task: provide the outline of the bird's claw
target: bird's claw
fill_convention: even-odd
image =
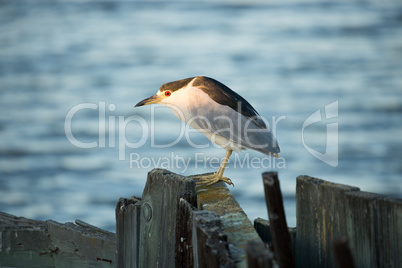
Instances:
[[[200,185],[204,184],[208,186],[212,185],[220,181],[223,181],[229,185],[232,185],[234,188],[234,183],[228,178],[227,177],[219,176],[216,174],[211,174],[213,175],[209,175],[196,177],[193,178],[199,180],[195,183],[198,185]]]
[[[226,177],[223,177],[219,180],[221,180],[228,184],[228,185],[232,185],[234,188],[234,183],[231,181],[232,180]]]

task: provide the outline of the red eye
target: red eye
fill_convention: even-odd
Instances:
[[[171,95],[171,92],[169,91],[165,91],[165,96],[167,96],[167,97]]]

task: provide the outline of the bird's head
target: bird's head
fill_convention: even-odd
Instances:
[[[169,103],[168,98],[169,98],[180,90],[186,87],[194,78],[193,76],[193,78],[189,78],[172,82],[162,85],[156,94],[141,101],[134,106],[137,107],[157,103],[155,104],[160,104]]]
[[[156,104],[160,103],[163,99],[167,98],[171,95],[171,91],[167,90],[166,90],[163,92],[159,91],[154,95],[143,100],[136,104],[135,107],[137,107],[152,104]]]

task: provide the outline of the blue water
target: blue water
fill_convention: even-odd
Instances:
[[[263,171],[274,170],[279,172],[289,226],[295,226],[295,178],[302,174],[359,187],[363,190],[402,197],[402,3],[398,1],[279,1],[244,3],[237,1],[186,2],[80,1],[0,1],[0,211],[37,219],[51,219],[63,222],[79,219],[109,230],[115,230],[114,208],[119,197],[141,196],[148,171],[157,166],[188,175],[215,171],[225,151],[211,145],[204,136],[190,131],[181,137],[182,123],[165,107],[132,108],[137,102],[155,93],[163,83],[197,75],[206,75],[219,80],[246,98],[269,123],[278,122],[276,134],[281,148],[281,158],[275,161],[257,152],[247,151],[233,155],[225,173],[237,185],[231,190],[251,220],[257,217],[267,218],[261,176]],[[70,130],[75,140],[94,148],[79,148],[70,142],[65,132],[65,119],[75,109]],[[337,162],[334,167],[313,156],[306,148],[320,153],[331,152],[327,156]],[[318,110],[323,119],[305,127],[302,138],[303,123]],[[325,107],[330,104],[337,105],[337,111],[325,111]],[[338,126],[338,134],[332,130],[327,133],[328,125]],[[175,144],[166,148],[155,148],[170,143]],[[194,143],[207,148],[194,148]],[[189,160],[187,169],[182,163]]]

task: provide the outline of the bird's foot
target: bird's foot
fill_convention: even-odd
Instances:
[[[216,173],[211,175],[199,176],[193,178],[199,180],[195,183],[198,185],[205,184],[208,186],[209,186],[216,183],[220,181],[223,181],[229,185],[232,185],[234,188],[234,185],[230,179],[226,177],[220,176]]]

